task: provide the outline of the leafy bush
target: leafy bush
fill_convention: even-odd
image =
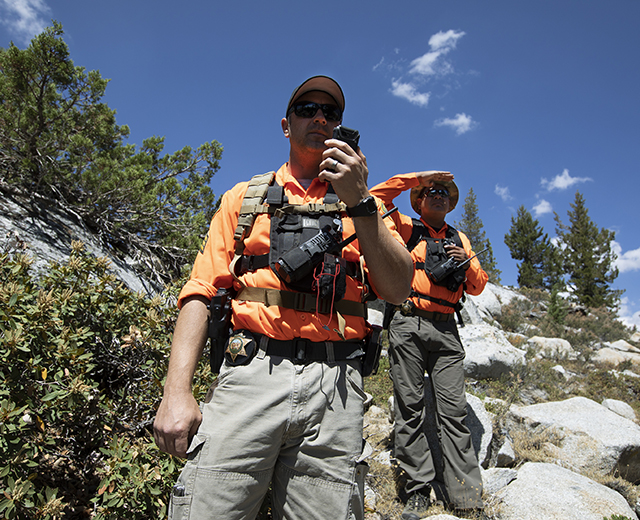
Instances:
[[[630,335],[630,329],[617,319],[617,313],[609,308],[603,307],[598,308],[591,308],[587,314],[577,313],[571,313],[566,316],[565,323],[569,329],[566,335],[566,339],[573,343],[590,346],[596,343],[604,341],[613,342],[622,339],[628,339]]]
[[[520,332],[527,322],[525,318],[532,310],[534,307],[531,301],[527,299],[513,298],[509,304],[503,306],[501,314],[497,319],[503,329],[507,332]]]
[[[129,290],[108,273],[108,260],[88,256],[81,243],[75,243],[68,263],[51,265],[47,276],[36,283],[30,273],[30,258],[22,253],[0,252],[0,466],[0,516],[9,519],[108,518],[159,518],[166,514],[166,498],[178,471],[176,461],[155,448],[150,430],[162,389],[176,312],[169,302],[172,290],[163,298],[148,299]],[[203,365],[196,382],[196,392],[203,392],[209,368]]]

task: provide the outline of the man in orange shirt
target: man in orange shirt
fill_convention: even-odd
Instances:
[[[162,402],[154,424],[155,440],[163,451],[189,459],[172,493],[170,519],[249,519],[255,517],[271,483],[274,518],[301,519],[340,519],[363,518],[363,468],[359,461],[362,445],[363,396],[361,366],[368,331],[365,303],[372,289],[385,300],[400,303],[409,295],[413,266],[391,219],[383,220],[367,186],[368,171],[364,154],[332,136],[333,129],[341,123],[345,102],[341,87],[327,76],[314,76],[293,90],[281,126],[290,143],[289,161],[279,168],[264,200],[254,200],[255,187],[244,181],[223,195],[219,211],[213,217],[207,239],[195,261],[191,277],[179,296],[180,313],[176,326]],[[200,409],[191,392],[192,378],[207,338],[208,303],[220,289],[232,290],[231,323],[233,329],[211,400]],[[340,251],[319,256],[321,261],[298,279],[298,269],[282,272],[291,256],[310,254],[318,240],[339,240],[356,232],[358,238]]]
[[[432,485],[437,474],[424,429],[425,413],[424,390],[426,370],[434,393],[444,467],[444,482],[450,504],[459,509],[476,509],[482,507],[482,480],[469,429],[465,424],[466,408],[463,361],[465,356],[454,318],[464,292],[474,295],[482,293],[488,279],[464,234],[455,230],[445,222],[445,217],[457,204],[459,192],[450,172],[426,171],[397,175],[371,189],[371,193],[379,197],[388,208],[393,207],[393,201],[402,191],[410,190],[411,204],[421,219],[414,219],[396,212],[393,217],[414,261],[415,271],[410,298],[396,308],[389,326],[389,351],[395,403],[395,456],[407,476],[406,491],[408,497],[402,520],[416,520],[422,517],[432,503]],[[437,267],[451,258],[461,267],[448,274]]]

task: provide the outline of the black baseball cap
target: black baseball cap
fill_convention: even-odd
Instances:
[[[324,92],[333,98],[339,108],[344,112],[345,104],[344,94],[339,84],[333,79],[327,76],[322,75],[318,75],[309,78],[299,85],[293,92],[290,97],[285,116],[288,114],[289,110],[296,100],[308,92],[317,91]]]

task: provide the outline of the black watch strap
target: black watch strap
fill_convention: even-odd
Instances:
[[[375,200],[373,196],[370,195],[366,197],[355,206],[351,208],[347,207],[347,214],[351,217],[358,217],[371,216],[376,214],[378,210]]]

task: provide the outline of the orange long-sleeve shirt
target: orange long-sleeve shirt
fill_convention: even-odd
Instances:
[[[388,209],[395,207],[393,201],[399,194],[421,184],[415,173],[397,174],[388,180],[373,187],[369,192],[379,198]],[[453,303],[459,302],[464,290],[463,285],[455,292],[450,291],[446,288],[432,283],[424,269],[415,269],[412,288],[416,292]],[[482,268],[477,257],[470,261],[468,270],[466,272],[466,293],[476,296],[482,292],[488,280],[488,276]],[[407,243],[412,233],[413,226],[411,217],[402,214],[396,210],[392,217],[403,240]],[[417,297],[410,298],[416,307],[423,310],[444,313],[453,313],[453,309],[428,300]],[[410,252],[414,263],[425,261],[426,251],[426,242],[422,241]],[[423,221],[433,238],[445,238],[447,227],[446,223],[438,232]],[[469,257],[474,255],[469,241],[465,234],[458,231],[464,249]]]
[[[208,299],[214,296],[219,288],[232,286],[237,290],[241,287],[228,270],[235,251],[234,234],[242,201],[249,182],[241,182],[224,194],[220,207],[212,219],[207,239],[196,258],[190,278],[181,291],[178,303],[180,307],[185,298],[194,295],[201,295]],[[335,329],[339,329],[335,312],[329,321],[329,315],[303,312],[277,306],[267,306],[261,302],[232,300],[232,323],[235,330],[244,329],[265,334],[275,339],[284,340],[303,338],[319,341],[342,341]],[[276,173],[276,182],[282,186],[290,204],[322,203],[329,185],[315,178],[306,191],[291,174],[287,162]],[[270,218],[268,214],[257,214],[250,234],[244,241],[244,255],[262,255],[269,252]],[[269,267],[242,274],[239,279],[248,287],[287,290],[285,286]],[[346,322],[344,336],[346,340],[362,339],[368,333],[368,326],[362,317],[342,315]],[[359,302],[365,289],[362,284],[348,276],[344,299]],[[343,249],[342,255],[347,261],[359,262],[360,256],[358,239]],[[343,217],[343,237],[348,237],[355,231],[352,219]],[[397,240],[402,241],[391,219],[385,219],[385,224]]]

